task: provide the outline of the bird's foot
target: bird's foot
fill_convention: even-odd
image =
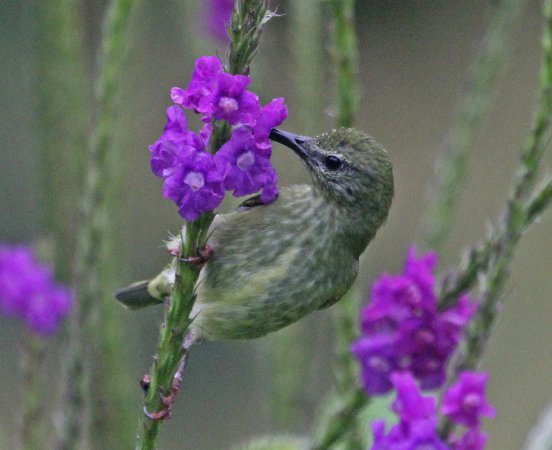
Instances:
[[[160,393],[161,401],[164,407],[156,412],[149,412],[145,405],[143,409],[144,415],[150,419],[155,421],[162,420],[166,420],[171,418],[171,408],[175,400],[183,378],[183,374],[190,346],[186,347],[186,340],[184,344],[185,353],[173,378],[168,396]],[[146,394],[149,390],[150,382],[150,376],[146,374],[139,383]]]
[[[205,264],[213,254],[213,250],[211,246],[207,244],[203,250],[199,250],[197,256],[185,257],[180,257],[180,261],[186,262],[190,264],[194,267],[199,268],[203,267]]]

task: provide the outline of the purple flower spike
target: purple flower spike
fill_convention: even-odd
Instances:
[[[372,424],[374,439],[372,450],[416,450],[424,448],[435,450],[450,450],[448,446],[441,440],[437,432],[436,402],[435,398],[422,396],[416,384],[414,379],[410,373],[402,373],[392,375],[392,381],[398,395],[392,405],[392,409],[399,417],[399,423],[391,428],[389,433],[385,436],[385,422],[375,420]]]
[[[448,389],[444,396],[442,407],[442,413],[446,415],[455,422],[470,427],[475,427],[479,425],[482,416],[495,417],[495,409],[489,405],[485,397],[485,390],[488,377],[488,373],[481,373],[465,371],[459,375],[459,381]]]
[[[215,156],[217,163],[224,171],[224,185],[225,189],[234,191],[233,195],[237,197],[254,193],[262,189],[265,196],[261,195],[261,200],[266,203],[273,200],[277,194],[276,185],[277,178],[276,173],[269,160],[270,155],[260,151],[256,146],[253,134],[248,128],[242,127],[235,130],[230,140],[222,146]]]
[[[205,2],[204,17],[205,26],[209,35],[222,42],[227,42],[229,38],[226,28],[226,25],[230,23],[233,7],[234,0],[208,0]]]
[[[409,423],[416,421],[429,419],[436,415],[436,399],[432,397],[423,397],[413,377],[408,371],[403,373],[396,373],[391,376],[391,380],[396,390],[397,394],[396,400],[392,403],[392,409],[399,417],[402,422]]]
[[[51,334],[55,332],[64,318],[70,311],[72,299],[69,289],[55,283],[51,269],[40,264],[35,258],[31,249],[25,246],[15,247],[0,245],[0,313],[12,317],[18,317],[24,320],[29,328],[35,333],[44,334]]]
[[[179,214],[188,221],[196,220],[202,213],[214,210],[223,201],[224,193],[222,182],[223,174],[216,166],[213,155],[203,152],[199,152],[192,148],[182,149],[178,156],[179,159],[175,166],[165,172],[166,179],[163,188],[164,196],[174,201],[179,207]]]
[[[442,385],[446,377],[446,364],[458,345],[464,329],[476,308],[467,296],[462,296],[456,305],[444,311],[438,311],[435,290],[436,281],[433,272],[437,262],[437,255],[432,252],[417,258],[414,247],[408,253],[406,264],[402,275],[383,275],[374,283],[370,295],[370,303],[361,311],[361,325],[362,335],[351,348],[361,364],[363,385],[369,394],[382,394],[388,392],[392,386],[390,377],[394,371],[409,371],[418,380],[423,390],[436,388]]]
[[[488,437],[486,433],[481,431],[477,428],[471,428],[459,439],[454,439],[451,443],[451,448],[455,450],[484,450]]]
[[[165,179],[163,191],[165,196],[177,203],[181,215],[188,220],[195,220],[204,212],[212,211],[223,199],[224,189],[231,190],[235,196],[248,195],[260,191],[260,202],[269,203],[278,197],[277,174],[270,162],[271,144],[268,138],[272,128],[280,124],[287,116],[287,108],[282,98],[276,99],[261,108],[257,95],[247,90],[251,81],[249,77],[242,75],[232,75],[224,72],[222,64],[218,57],[206,56],[197,59],[191,81],[186,89],[175,87],[171,89],[171,98],[175,104],[167,109],[167,123],[161,137],[150,148],[152,173]],[[225,121],[232,125],[230,138],[214,155],[205,153],[207,149],[212,150],[209,145],[215,121]],[[186,118],[182,109],[191,109],[201,115],[200,119],[204,125],[198,133],[188,130]]]

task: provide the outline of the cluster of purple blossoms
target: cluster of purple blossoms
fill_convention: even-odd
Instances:
[[[204,16],[203,21],[207,34],[222,42],[227,42],[229,38],[226,27],[230,22],[233,8],[234,0],[206,0],[204,3],[204,8],[203,12]]]
[[[282,98],[275,99],[265,106],[261,106],[257,95],[246,89],[251,81],[248,76],[226,74],[218,57],[210,56],[197,58],[193,75],[187,89],[175,87],[171,91],[171,98],[175,104],[167,109],[167,123],[161,137],[150,147],[152,172],[164,179],[163,195],[178,204],[181,216],[190,221],[195,220],[203,213],[214,210],[223,200],[225,190],[233,191],[234,196],[243,196],[261,191],[261,201],[268,204],[277,198],[277,175],[270,162],[271,146],[269,139],[270,130],[283,122],[287,116],[287,108]],[[207,151],[212,125],[215,120],[228,122],[232,127],[232,137],[213,155]],[[189,130],[183,109],[192,110],[200,115],[204,126],[199,133]]]
[[[392,375],[397,372],[409,372],[418,380],[423,390],[433,389],[442,385],[446,378],[446,368],[447,362],[459,343],[464,329],[476,308],[467,295],[462,296],[456,305],[444,311],[438,311],[433,270],[437,262],[437,254],[429,253],[418,259],[415,248],[411,248],[408,254],[403,275],[382,275],[372,288],[370,302],[362,309],[361,328],[362,336],[353,343],[351,350],[356,356],[361,364],[363,385],[366,391],[373,395],[388,393],[392,388]]]
[[[24,320],[28,327],[34,332],[41,334],[50,334],[54,333],[65,316],[69,313],[72,302],[72,296],[70,290],[56,283],[51,269],[39,263],[34,256],[33,252],[29,247],[0,245],[0,313],[9,317],[18,317]]]
[[[396,398],[392,405],[392,410],[397,414],[399,421],[385,434],[385,422],[381,420],[373,421],[372,428],[374,439],[372,450],[413,450],[423,448],[438,450],[482,450],[487,439],[487,435],[480,430],[482,416],[494,417],[495,411],[487,402],[485,398],[485,391],[487,375],[473,372],[462,372],[458,382],[452,386],[445,392],[440,412],[451,420],[455,424],[464,426],[463,432],[459,435],[453,436],[445,444],[437,432],[438,415],[435,397],[422,395],[412,375],[408,372],[392,374],[391,380],[397,394]]]

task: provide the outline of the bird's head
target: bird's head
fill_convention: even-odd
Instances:
[[[377,227],[384,221],[387,216],[393,195],[393,181],[392,166],[387,153],[380,144],[367,134],[359,130],[340,128],[315,137],[300,136],[277,129],[273,129],[270,138],[292,149],[306,164],[313,178],[314,187],[330,201],[358,215],[369,216]]]

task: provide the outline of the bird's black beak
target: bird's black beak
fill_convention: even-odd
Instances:
[[[305,136],[297,135],[275,128],[273,128],[270,133],[269,138],[272,140],[282,144],[293,150],[296,154],[304,160],[308,162],[312,159],[308,147],[305,145],[311,138]]]

